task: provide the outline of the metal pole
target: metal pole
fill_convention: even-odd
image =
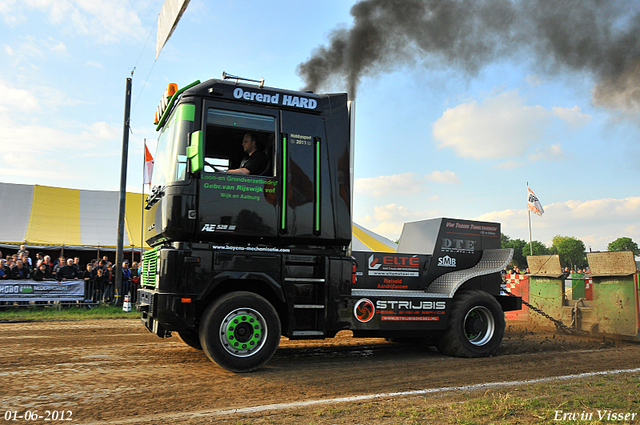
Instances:
[[[147,147],[146,142],[146,137],[144,140],[143,164],[143,171],[142,196],[141,219],[140,247],[140,263],[142,263],[143,254],[144,234],[144,205],[145,199],[144,195],[145,191],[144,189],[145,185],[146,159],[146,151]]]
[[[130,115],[131,95],[132,79],[130,76],[126,81],[125,105],[124,118],[122,152],[119,203],[118,228],[115,273],[115,286],[116,292],[114,302],[115,305],[121,305],[122,287],[122,264],[124,260],[123,255],[124,231],[125,223],[126,189],[128,147],[130,127]]]
[[[529,244],[530,242],[530,255],[533,256],[532,241],[531,221],[530,211],[527,207],[528,217],[529,235],[530,239]],[[528,187],[528,181],[527,183],[527,189]]]
[[[532,241],[531,223],[531,221],[530,210],[526,211],[528,212],[529,230],[530,242],[530,248],[531,256],[533,256]]]

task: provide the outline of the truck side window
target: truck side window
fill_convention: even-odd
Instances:
[[[274,143],[276,131],[276,120],[274,116],[261,115],[243,112],[224,110],[210,107],[207,112],[207,118],[205,152],[205,162],[211,165],[205,165],[205,172],[223,171],[238,168],[246,155],[243,149],[242,140],[247,133],[253,133],[257,138],[258,149],[264,153],[268,160],[267,168],[257,174],[264,176],[273,176]]]

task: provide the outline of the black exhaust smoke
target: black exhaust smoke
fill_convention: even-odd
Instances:
[[[344,86],[354,99],[361,77],[409,65],[432,67],[448,66],[473,76],[484,66],[499,58],[532,58],[541,72],[553,73],[565,71],[590,73],[596,81],[592,91],[592,100],[598,105],[631,113],[640,112],[640,4],[636,2],[617,2],[602,0],[398,0],[363,0],[351,8],[353,27],[333,29],[328,45],[316,48],[310,59],[298,66],[297,72],[305,80],[306,90],[320,91],[339,85]]]

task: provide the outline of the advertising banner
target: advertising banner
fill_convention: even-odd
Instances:
[[[46,281],[38,282],[27,280],[8,280],[0,282],[0,302],[27,301],[82,301],[84,298],[84,281],[80,280],[69,282]]]

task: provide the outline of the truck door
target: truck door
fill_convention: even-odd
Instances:
[[[313,239],[319,237],[321,230],[321,181],[322,177],[321,168],[321,147],[324,140],[326,142],[324,124],[322,116],[288,111],[281,111],[281,125],[283,154],[283,165],[282,170],[287,179],[283,181],[283,215],[280,222],[280,233],[289,237],[296,238]],[[327,196],[326,202],[330,201]]]
[[[241,105],[232,105],[215,102],[205,102],[203,122],[205,146],[205,167],[200,176],[199,193],[198,236],[203,240],[229,240],[232,235],[234,240],[241,241],[242,237],[255,241],[257,236],[261,241],[268,242],[278,236],[278,220],[280,209],[278,193],[279,181],[274,175],[278,135],[277,128],[277,110]],[[228,170],[241,168],[241,163],[246,156],[242,142],[247,133],[252,133],[258,140],[258,148],[267,158],[265,169],[250,175],[227,173]]]

